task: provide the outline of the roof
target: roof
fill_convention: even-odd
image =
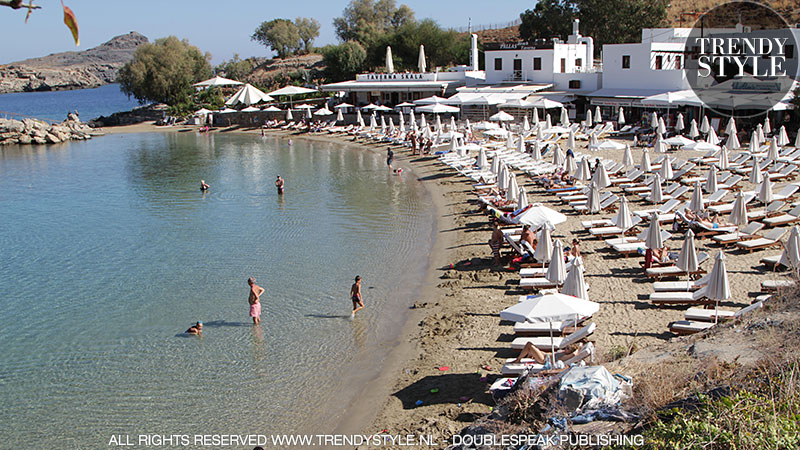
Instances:
[[[319,87],[321,91],[372,91],[405,90],[434,91],[446,89],[451,85],[460,85],[464,82],[450,81],[387,81],[373,82],[351,81],[326,84]]]
[[[591,97],[602,97],[625,98],[643,98],[671,91],[671,89],[659,88],[661,89],[634,89],[612,88],[603,88],[585,95]]]

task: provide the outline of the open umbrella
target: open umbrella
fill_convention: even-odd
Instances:
[[[524,212],[517,217],[520,224],[527,224],[535,229],[544,225],[550,226],[559,224],[565,222],[567,219],[565,215],[554,210],[537,203],[532,205]]]
[[[759,188],[758,199],[765,205],[773,201],[772,182],[770,178],[767,174],[766,176],[764,176]]]
[[[538,233],[537,238],[538,242],[533,256],[536,261],[542,261],[542,267],[551,260],[553,249],[553,244],[551,236],[551,228],[549,224],[545,224]]]
[[[506,111],[501,111],[489,117],[490,122],[491,121],[498,121],[502,122],[509,121],[513,121],[514,117],[510,114],[505,112]]]
[[[641,170],[646,173],[651,171],[652,169],[648,149],[645,148],[643,151],[642,158],[640,164],[640,170]]]
[[[566,277],[561,293],[565,295],[570,295],[585,300],[589,300],[588,292],[584,277],[582,259],[579,257],[572,261],[571,267]]]
[[[800,270],[800,227],[796,225],[792,227],[789,237],[786,242],[779,262],[781,264],[792,269],[796,275],[798,270]]]
[[[625,170],[630,170],[634,165],[633,157],[631,152],[630,145],[626,144],[625,153],[624,151],[622,164],[623,164]]]
[[[687,283],[687,291],[689,290],[690,284],[691,274],[695,272],[699,269],[699,264],[694,239],[694,233],[690,228],[686,234],[681,249],[676,266],[688,274]]]
[[[704,200],[702,194],[702,189],[700,185],[700,181],[696,181],[693,193],[691,199],[687,208],[692,211],[702,211],[704,208]]]
[[[661,177],[659,173],[655,173],[655,178],[651,186],[651,191],[650,200],[655,204],[660,204],[663,200],[663,192],[661,184]]]
[[[728,277],[726,268],[724,252],[720,251],[716,256],[714,266],[709,276],[709,281],[705,288],[705,294],[710,299],[715,300],[715,324],[718,319],[718,313],[719,301],[729,299],[731,295]]]
[[[589,185],[589,189],[587,207],[588,212],[592,214],[599,212],[601,208],[600,195],[600,190],[598,186],[593,182]]]
[[[290,100],[290,110],[291,108],[291,103],[293,96],[306,94],[313,93],[318,91],[314,89],[305,88],[297,86],[288,86],[268,93],[268,95],[273,96],[283,96],[281,95],[289,96]]]
[[[711,194],[717,191],[717,169],[715,165],[711,165],[709,171],[704,188],[707,193]]]
[[[552,255],[550,259],[550,263],[545,274],[545,278],[549,281],[558,285],[562,285],[566,278],[566,272],[563,251],[563,245],[560,240],[556,240],[553,245]]]

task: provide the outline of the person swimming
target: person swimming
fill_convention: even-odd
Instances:
[[[184,332],[187,334],[195,335],[199,335],[202,334],[203,324],[203,323],[199,321],[194,325],[193,325],[188,329]]]

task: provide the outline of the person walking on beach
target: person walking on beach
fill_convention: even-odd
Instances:
[[[284,181],[279,174],[275,182],[275,185],[277,189],[277,193],[282,196],[284,192]]]
[[[488,243],[492,251],[493,257],[493,264],[496,265],[500,263],[501,258],[500,251],[503,240],[503,234],[499,226],[498,220],[494,218],[491,223],[492,223],[492,235]]]
[[[351,287],[350,295],[353,305],[353,309],[351,317],[354,317],[357,312],[365,307],[362,296],[361,289],[361,277],[356,275],[355,281]]]
[[[394,156],[393,150],[392,152],[391,148],[387,148],[387,164],[391,170]]]
[[[263,293],[264,289],[256,284],[255,283],[255,278],[251,277],[248,280],[248,284],[250,287],[250,289],[248,301],[250,305],[250,317],[252,317],[254,325],[259,325],[260,323],[261,308],[260,297]]]

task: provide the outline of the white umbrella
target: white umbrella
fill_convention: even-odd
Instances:
[[[373,113],[371,116],[370,114],[370,125],[369,127],[370,131],[374,131],[377,127],[377,124],[376,117]]]
[[[550,129],[552,128],[552,124],[550,114],[546,114],[545,125],[545,130]]]
[[[518,203],[518,199],[519,187],[515,175],[510,173],[509,181],[510,180],[509,184],[506,191],[506,201],[510,204],[514,204]]]
[[[630,170],[634,165],[632,153],[630,147],[630,145],[626,144],[626,148],[624,153],[623,156],[623,160],[622,162],[625,170]]]
[[[711,165],[706,181],[704,188],[707,193],[711,194],[717,191],[717,169],[715,165]]]
[[[769,117],[767,116],[765,119],[763,127],[763,132],[765,135],[770,134],[772,130]]]
[[[761,182],[758,197],[759,201],[760,201],[765,205],[773,201],[772,183],[770,178],[768,175],[763,177],[763,181]]]
[[[392,55],[391,47],[387,45],[386,50],[385,65],[387,74],[388,73],[394,73],[394,67]]]
[[[679,133],[683,131],[685,127],[684,122],[684,117],[682,113],[679,113],[677,117],[676,123],[675,126],[675,131]]]
[[[700,133],[696,122],[693,118],[690,123],[690,129],[688,135],[689,138],[695,139],[700,136]]]
[[[424,49],[424,45],[421,44],[419,50],[418,63],[418,67],[419,73],[425,73],[427,68],[425,54]]]
[[[615,226],[623,230],[623,232],[628,230],[633,226],[632,217],[629,205],[627,200],[625,196],[623,195],[620,201],[619,209],[617,214],[612,221]]]
[[[665,123],[663,119],[663,117],[659,117],[658,122],[659,125],[658,126],[659,133],[664,134],[666,134],[667,131]]]
[[[781,126],[779,130],[777,144],[780,146],[786,146],[790,143],[787,132],[786,131],[785,126]]]
[[[689,291],[691,274],[697,272],[699,268],[699,264],[694,239],[694,233],[690,228],[686,234],[681,249],[676,266],[688,274],[687,285],[687,291]]]
[[[600,124],[603,122],[599,105],[597,106],[596,106],[594,114],[594,121],[596,124]]]
[[[382,115],[380,119],[380,122],[381,134],[386,134],[387,125],[385,121],[385,117]]]
[[[651,114],[650,119],[650,127],[657,130],[659,126],[658,117],[655,111],[654,110]]]
[[[499,156],[495,155],[492,159],[491,168],[491,172],[494,173],[496,177],[499,177],[501,164],[501,159]],[[484,151],[482,147],[481,151]]]
[[[717,164],[720,170],[724,170],[722,171],[728,170],[729,166],[729,162],[728,151],[727,147],[723,146],[720,152],[719,160]]]
[[[529,123],[527,115],[525,115],[523,119],[523,125],[522,127],[525,132],[530,131],[531,129],[530,123]]]
[[[618,117],[617,121],[619,125],[623,125],[626,123],[624,114],[623,107],[620,107],[618,111]]]
[[[752,163],[753,163],[749,179],[749,183],[757,184],[762,183],[763,179],[756,156],[754,155],[752,159]]]
[[[779,157],[779,152],[777,144],[777,138],[773,136],[770,140],[769,147],[767,155],[767,160],[771,162],[777,162]]]
[[[243,109],[239,112],[256,112],[261,111],[261,109],[257,107],[253,106],[249,106],[249,107]]]
[[[711,144],[715,145],[719,145],[720,141],[716,133],[713,128],[709,128],[708,135],[706,141]]]
[[[339,122],[344,121],[343,112],[342,114],[343,108],[342,110],[341,108],[337,110],[337,114],[336,121]]]
[[[795,141],[794,146],[796,148],[800,148],[800,130],[798,130]]]
[[[693,193],[691,199],[687,208],[692,211],[702,211],[704,208],[704,200],[702,194],[702,189],[700,185],[700,181],[696,181]]]
[[[796,271],[800,268],[800,228],[796,225],[792,227],[789,237],[784,246],[779,263]]]
[[[592,182],[589,187],[589,192],[588,196],[587,209],[589,213],[593,214],[599,212],[601,207],[600,196],[600,192],[598,186]]]
[[[650,172],[652,169],[648,149],[644,148],[642,155],[642,158],[640,164],[640,169],[644,172]]]
[[[588,158],[584,157],[580,161],[577,165],[577,169],[575,175],[576,180],[583,181],[588,181],[591,177],[591,172],[590,167],[588,162]]]
[[[541,150],[540,146],[541,142],[537,139],[534,144],[534,147],[532,155],[532,159],[536,161],[542,160]]]
[[[570,128],[570,129],[566,145],[567,149],[573,149],[573,151],[576,147],[575,142],[575,134],[574,129]]]
[[[334,109],[335,109],[351,108],[355,106],[347,103],[342,103],[335,106],[334,105]]]
[[[209,87],[222,86],[241,85],[245,83],[222,77],[216,76],[212,78],[201,82],[193,84],[194,87]]]
[[[436,119],[435,126],[434,130],[437,132],[441,132],[442,130],[441,116],[437,115],[436,114]]]
[[[566,277],[561,293],[565,295],[570,295],[585,300],[589,300],[588,292],[584,277],[582,259],[579,257],[572,261],[571,267]]]
[[[661,203],[663,200],[663,193],[661,185],[661,177],[659,173],[655,173],[655,178],[651,186],[651,196],[650,200],[655,204]]]
[[[586,113],[586,125],[589,127],[593,126],[593,121],[592,112],[589,108]]]
[[[592,133],[590,133],[589,138],[589,142],[588,147],[591,148],[596,149],[600,145],[596,134]]]
[[[561,110],[560,121],[561,126],[565,127],[569,127],[570,124],[568,114],[566,108],[562,108]]]
[[[653,212],[651,216],[650,223],[648,227],[645,239],[645,245],[647,249],[656,250],[661,248],[664,246],[662,237],[661,232],[659,220],[657,212]]]
[[[597,184],[599,188],[604,188],[610,186],[611,184],[609,176],[607,170],[603,164],[599,164],[599,166],[595,172],[593,177],[593,181]]]
[[[566,273],[563,250],[563,245],[560,240],[556,240],[553,246],[552,257],[551,255],[550,262],[545,277],[548,280],[558,285],[562,285],[566,278]]]
[[[319,92],[315,89],[311,89],[302,87],[294,86],[286,86],[286,87],[267,93],[272,96],[280,96],[282,95],[289,96],[290,100],[290,110],[291,108],[291,101],[294,95],[301,95],[310,93]]]
[[[660,172],[662,176],[662,178],[666,181],[672,180],[674,174],[672,168],[671,161],[669,155],[663,160]]]
[[[435,103],[416,108],[416,111],[420,113],[431,113],[436,114],[453,113],[457,113],[461,110],[457,107],[447,105],[439,103]]]
[[[286,119],[287,121],[291,121],[293,120],[293,116],[291,110],[292,109],[287,109],[286,112]]]
[[[729,217],[728,222],[732,224],[737,226],[737,234],[738,232],[738,226],[744,225],[748,225],[748,218],[747,214],[746,205],[744,199],[743,193],[739,191],[734,202],[733,208]]]
[[[478,169],[485,170],[489,167],[488,161],[485,150],[482,146],[479,151],[479,152],[476,164],[478,168]]]
[[[752,131],[751,138],[749,144],[749,154],[754,155],[760,151],[757,133],[756,131]]]
[[[538,243],[533,256],[536,261],[541,261],[544,265],[551,260],[553,249],[553,244],[551,236],[551,228],[549,224],[545,224],[538,233],[537,239]]]
[[[520,135],[518,140],[517,141],[517,151],[520,153],[525,153],[525,143],[524,139],[522,135]]]
[[[268,102],[273,100],[273,98],[253,86],[249,84],[245,84],[241,89],[227,100],[225,102],[226,105],[235,105],[239,104],[248,105],[252,105],[261,102]]]
[[[726,267],[724,253],[720,251],[717,255],[715,261],[711,274],[709,276],[709,281],[705,288],[705,294],[708,298],[716,301],[715,314],[715,324],[717,321],[719,301],[729,299],[731,295],[728,277]]]
[[[528,200],[526,191],[524,187],[525,186],[523,186],[519,188],[519,190],[518,197],[519,195],[517,210],[523,209],[529,205],[529,201]]]
[[[565,164],[565,171],[568,175],[572,175],[576,173],[577,169],[577,165],[573,153],[569,153],[566,157]]]
[[[575,316],[584,317],[589,317],[595,314],[599,309],[599,304],[594,302],[562,294],[548,294],[518,303],[500,312],[501,319],[516,322],[550,322],[572,320]]]
[[[305,117],[309,119],[312,118],[311,108],[307,108],[306,110],[305,108]]]
[[[740,148],[741,146],[736,133],[732,134],[729,134],[725,144],[727,147],[732,149],[735,148]]]
[[[535,107],[532,112],[532,121],[534,125],[538,125],[539,124],[539,120],[538,111]]]
[[[700,130],[703,133],[708,133],[711,129],[709,121],[707,117],[708,116],[704,116],[701,123]]]
[[[513,121],[514,117],[504,111],[501,111],[489,117],[490,122],[491,121]]]
[[[726,127],[725,131],[728,136],[734,135],[737,134],[737,129],[735,124],[735,120],[733,116],[731,116]]]
[[[511,133],[507,133],[506,138],[507,136],[506,142],[506,146],[505,144],[506,149],[510,149],[514,147],[514,143],[513,134]]]
[[[331,115],[335,114],[326,107],[324,107],[319,109],[314,112],[314,115],[323,116]]]
[[[758,137],[758,144],[760,145],[764,143],[765,141],[765,134],[763,128],[761,124],[758,124],[756,128],[756,132]]]
[[[565,156],[563,152],[558,146],[555,146],[555,148],[553,152],[553,160],[552,164],[557,167],[561,167],[564,164],[565,160]]]
[[[548,226],[556,225],[565,222],[567,219],[565,215],[542,205],[537,203],[528,208],[528,209],[517,217],[520,224],[525,224],[529,225],[535,229],[543,225],[549,224]]]

